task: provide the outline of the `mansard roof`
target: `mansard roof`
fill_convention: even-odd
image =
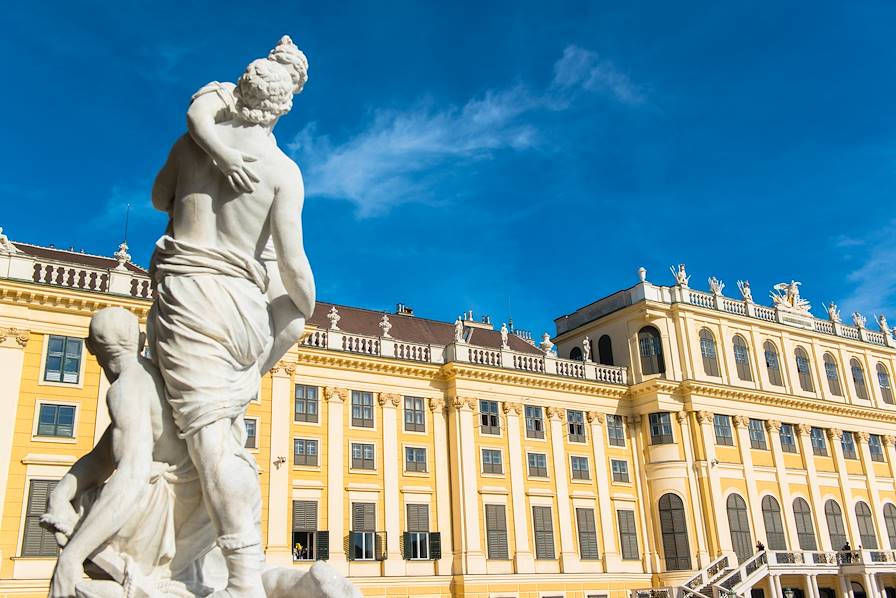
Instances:
[[[15,247],[27,255],[40,259],[66,263],[74,266],[101,269],[115,269],[118,265],[118,261],[113,257],[102,256],[71,250],[65,250],[14,241]],[[128,261],[125,265],[128,271],[138,274],[148,275],[148,271]]]

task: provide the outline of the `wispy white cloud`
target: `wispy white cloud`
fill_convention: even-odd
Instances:
[[[360,132],[342,142],[334,142],[329,136],[320,134],[316,123],[309,123],[287,146],[304,170],[308,196],[348,199],[356,205],[359,217],[368,217],[383,213],[394,206],[410,202],[441,202],[451,198],[435,197],[434,183],[462,165],[489,159],[501,151],[520,152],[539,147],[540,139],[538,128],[533,121],[540,112],[564,110],[570,106],[571,96],[577,92],[602,93],[609,91],[613,100],[628,105],[635,105],[645,101],[638,88],[607,61],[599,59],[595,53],[570,45],[554,67],[553,80],[546,89],[535,91],[522,85],[487,92],[459,106],[435,107],[431,101],[423,101],[406,110],[376,110]]]
[[[880,230],[875,232],[864,244],[869,250],[861,259],[861,264],[847,275],[847,280],[855,286],[850,293],[839,302],[847,310],[861,312],[870,318],[876,314],[886,314],[891,321],[896,320],[896,250],[896,219]],[[855,247],[863,243],[850,243],[849,247]]]

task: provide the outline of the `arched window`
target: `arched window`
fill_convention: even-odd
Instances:
[[[841,550],[847,543],[847,539],[842,516],[842,512],[837,502],[830,498],[825,504],[825,514],[832,550]]]
[[[761,505],[765,530],[766,542],[767,548],[773,550],[787,550],[785,534],[782,522],[780,506],[777,500],[772,495],[766,495],[762,500]]]
[[[747,344],[743,337],[736,334],[733,338],[733,347],[734,359],[738,377],[741,381],[751,381],[752,377],[750,364],[749,349]]]
[[[720,375],[715,339],[711,331],[706,328],[702,328],[699,333],[700,348],[703,364],[704,371],[707,376],[719,377]]]
[[[891,549],[896,550],[896,507],[891,503],[887,503],[884,508],[884,519],[890,546]]]
[[[837,364],[835,358],[829,353],[825,353],[823,357],[826,378],[828,382],[829,389],[832,395],[839,396],[843,396],[842,391]]]
[[[598,355],[599,363],[605,365],[614,365],[614,363],[611,338],[605,334],[600,337],[598,341]]]
[[[642,373],[646,375],[665,373],[665,367],[661,340],[658,330],[652,326],[645,326],[638,333],[639,350],[641,361]]]
[[[798,539],[800,550],[817,550],[817,545],[811,511],[809,506],[805,499],[798,497],[793,502],[793,510]]]
[[[797,372],[801,389],[807,392],[814,392],[814,386],[812,380],[811,369],[808,355],[802,347],[797,347],[794,353],[796,362]]]
[[[743,563],[753,555],[753,546],[749,526],[749,521],[745,502],[738,494],[730,494],[726,502],[727,515],[731,537],[732,545],[740,563]]]
[[[583,359],[583,353],[581,347],[575,346],[570,350],[569,359],[573,360],[582,361]]]
[[[868,395],[862,366],[858,359],[852,358],[850,361],[850,365],[851,373],[857,397],[863,400],[868,400]]]
[[[878,546],[872,514],[870,508],[865,502],[859,501],[855,506],[855,510],[862,548],[876,550]]]
[[[882,363],[878,363],[876,367],[878,380],[881,393],[884,402],[888,404],[893,404],[893,393],[892,391],[890,377],[886,368]]]
[[[768,377],[770,384],[777,386],[783,386],[783,380],[781,372],[779,358],[777,350],[774,344],[770,341],[766,341],[763,347]]]
[[[666,567],[668,571],[691,569],[691,561],[685,512],[682,500],[676,494],[668,493],[661,497],[658,504],[663,545]]]

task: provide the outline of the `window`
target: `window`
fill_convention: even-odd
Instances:
[[[830,393],[835,396],[842,396],[842,390],[840,382],[838,369],[836,361],[830,353],[825,353],[823,358],[826,378],[827,378]]]
[[[730,415],[714,415],[713,421],[716,443],[719,445],[734,446]]]
[[[627,461],[613,459],[611,461],[612,477],[614,482],[620,482],[627,483],[631,480],[629,478],[628,465]]]
[[[614,365],[614,363],[611,338],[605,334],[600,337],[598,341],[598,355],[599,363],[605,365]]]
[[[553,525],[551,513],[551,507],[545,506],[532,506],[533,520],[533,526],[534,530],[536,559],[555,559],[553,531]]]
[[[889,543],[891,549],[896,549],[896,507],[891,503],[887,503],[884,508],[884,520],[888,535]]]
[[[786,539],[782,522],[780,505],[776,499],[771,495],[767,495],[762,499],[761,503],[767,548],[771,550],[787,550]]]
[[[492,449],[482,449],[483,473],[502,474],[503,472],[501,451]]]
[[[797,447],[794,426],[791,424],[782,424],[780,431],[780,440],[783,452],[797,453]]]
[[[645,326],[639,332],[638,337],[642,374],[647,375],[665,373],[665,368],[661,340],[658,330],[652,326]]]
[[[588,457],[572,456],[571,461],[572,479],[589,480],[590,476]]]
[[[544,439],[544,429],[543,408],[539,406],[525,406],[525,412],[526,434],[527,438],[535,438]]]
[[[568,434],[568,440],[571,442],[575,442],[582,443],[586,442],[585,432],[584,415],[583,411],[573,410],[566,410]]]
[[[807,392],[814,392],[814,386],[812,381],[811,370],[808,354],[806,352],[802,347],[797,347],[794,352],[798,377],[801,389]]]
[[[862,548],[867,549],[876,550],[878,546],[871,510],[865,502],[859,501],[855,506],[855,511]]]
[[[849,431],[843,431],[841,439],[841,445],[844,458],[853,460],[858,459],[854,434]]]
[[[783,380],[781,372],[777,349],[773,343],[767,340],[764,345],[764,353],[768,378],[771,385],[779,386],[783,386]]]
[[[879,362],[876,367],[879,386],[883,401],[888,404],[893,404],[894,402],[890,378],[886,367]]]
[[[420,432],[425,432],[425,422],[424,399],[417,397],[404,397],[404,427],[405,431]]]
[[[595,560],[599,558],[595,523],[594,510],[586,508],[576,508],[575,510],[578,534],[580,557],[584,560]]]
[[[426,448],[409,447],[405,447],[405,470],[409,472],[427,472],[426,453]]]
[[[375,503],[352,503],[352,516],[350,538],[350,560],[382,560],[384,552],[376,535]]]
[[[301,422],[317,423],[319,416],[319,410],[318,387],[296,384],[294,394],[295,394],[294,409],[294,421]]]
[[[617,415],[606,415],[606,422],[608,434],[608,438],[610,446],[616,446],[625,447],[625,432],[623,416]]]
[[[49,496],[56,486],[58,482],[54,480],[30,480],[29,487],[21,556],[28,557],[56,557],[58,553],[57,544],[53,533],[48,531],[40,526],[40,518],[48,509]]]
[[[825,433],[823,429],[815,427],[812,427],[810,433],[810,438],[813,451],[813,454],[817,456],[828,456],[825,437]]]
[[[480,412],[481,434],[500,435],[500,426],[498,412],[498,402],[482,400],[479,402],[480,408]]]
[[[817,550],[817,545],[811,511],[809,506],[805,499],[798,497],[793,502],[793,510],[799,545],[800,550]],[[839,548],[840,544],[833,544],[834,549]]]
[[[665,411],[660,413],[653,413],[649,415],[649,420],[651,439],[651,444],[672,444],[673,440],[670,414]]]
[[[767,450],[766,434],[763,420],[749,419],[748,428],[751,445],[751,448],[761,450]]]
[[[317,532],[318,506],[316,501],[295,500],[293,504],[293,560],[324,560],[328,558],[328,536],[326,542],[327,546],[325,552],[318,534],[326,535],[326,532]]]
[[[373,402],[373,394],[370,392],[352,391],[351,397],[352,405],[352,426],[359,427],[374,428]]]
[[[842,550],[847,543],[847,539],[842,518],[842,512],[837,502],[830,498],[825,504],[825,516],[827,524],[831,546],[833,550]]]
[[[374,458],[375,452],[374,445],[365,443],[351,443],[352,454],[351,469],[368,470],[375,470],[375,465]]]
[[[636,560],[640,558],[634,511],[628,510],[617,510],[617,520],[619,531],[622,559],[627,560]]]
[[[699,331],[699,338],[700,348],[703,364],[704,371],[707,376],[719,377],[720,373],[718,359],[716,351],[716,345],[714,337],[710,330],[704,328]]]
[[[487,504],[485,507],[485,518],[487,542],[487,559],[508,560],[508,555],[507,530],[506,521],[505,506],[497,504]]]
[[[253,418],[244,418],[244,424],[246,435],[245,448],[252,449],[257,449],[257,420]]]
[[[746,504],[742,497],[736,494],[730,494],[726,502],[727,516],[731,538],[732,545],[740,563],[743,563],[753,555],[753,544],[750,531],[749,520],[747,513]]]
[[[429,533],[429,506],[425,504],[407,504],[406,509],[406,531],[404,535],[403,547],[404,559],[409,560],[425,560],[441,558],[441,544],[439,538],[437,551],[433,541],[434,537],[440,535]]]
[[[548,477],[546,459],[546,455],[541,453],[528,453],[527,458],[528,462],[529,476],[536,477]]]
[[[63,437],[70,438],[74,438],[74,432],[75,406],[51,404],[47,403],[40,404],[38,419],[37,436]]]
[[[859,361],[854,357],[850,362],[850,368],[853,381],[857,397],[863,400],[868,400],[868,395],[865,382],[863,369]]]
[[[868,444],[871,460],[877,462],[884,462],[885,460],[881,435],[871,434],[868,439]]]
[[[316,466],[319,464],[318,459],[319,453],[318,448],[318,440],[306,439],[294,439],[294,465]],[[372,463],[372,454],[371,457],[371,469],[373,468]],[[353,445],[353,454],[354,448],[357,445]]]
[[[743,337],[736,334],[733,338],[733,347],[734,359],[738,377],[741,381],[752,381],[752,375],[750,366],[749,349],[747,344]]]
[[[666,571],[691,570],[691,560],[684,506],[682,501],[676,494],[668,493],[661,497],[658,503]]]
[[[80,380],[83,340],[78,338],[50,335],[48,341],[44,373],[44,381],[78,384]]]
[[[581,347],[575,346],[570,351],[569,358],[570,360],[583,361],[583,353]]]

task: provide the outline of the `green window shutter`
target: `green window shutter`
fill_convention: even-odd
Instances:
[[[402,542],[403,560],[409,560],[412,554],[411,539],[411,534],[408,532],[404,532],[402,535]]]
[[[375,560],[380,561],[387,559],[386,546],[386,532],[375,533]]]
[[[293,501],[293,531],[316,531],[318,518],[317,509],[318,506],[316,501]]]
[[[430,559],[434,560],[438,560],[442,558],[441,536],[440,532],[430,532],[429,537],[429,549]]]
[[[504,505],[486,505],[486,519],[488,559],[508,559],[508,554],[507,534],[505,509]]]
[[[533,523],[535,535],[536,559],[554,559],[555,557],[553,532],[551,512],[551,508],[542,506],[532,506],[533,514]]]
[[[317,560],[328,560],[329,556],[329,531],[319,531],[316,533],[315,544],[315,552]]]
[[[599,558],[594,514],[594,509],[586,509],[578,508],[576,514],[581,558],[594,560]]]
[[[22,556],[47,556],[54,557],[58,555],[58,550],[54,534],[40,526],[40,517],[47,511],[49,496],[58,483],[54,480],[31,480],[29,486],[29,492],[27,505],[25,527],[22,548]]]
[[[352,503],[352,531],[375,531],[375,507],[374,503]]]
[[[412,532],[424,532],[429,531],[429,510],[428,505],[414,504],[407,504],[407,513],[406,530]]]

